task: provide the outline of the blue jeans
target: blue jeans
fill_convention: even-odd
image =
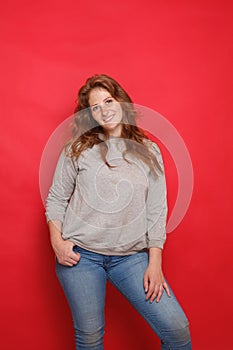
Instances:
[[[169,298],[165,291],[158,303],[155,301],[151,303],[145,300],[145,293],[143,285],[143,281],[144,273],[148,265],[148,253],[144,251],[131,255],[125,256],[110,256],[94,253],[76,246],[73,249],[81,254],[81,258],[77,265],[69,267],[60,264],[56,260],[56,272],[70,306],[74,325],[76,346],[76,350],[90,349],[95,350],[103,350],[104,320],[104,312],[106,285],[107,280],[115,286],[127,299],[148,323],[160,339],[163,350],[192,350],[188,321],[184,313],[171,290],[171,297]]]

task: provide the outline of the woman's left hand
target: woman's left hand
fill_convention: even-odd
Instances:
[[[146,294],[146,300],[150,300],[151,304],[156,298],[156,302],[159,302],[165,289],[166,292],[169,297],[171,296],[169,288],[164,278],[161,265],[161,254],[157,251],[153,251],[153,254],[149,261],[149,263],[144,275],[144,287]]]

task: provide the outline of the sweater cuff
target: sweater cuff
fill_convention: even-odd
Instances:
[[[149,248],[155,248],[153,247],[163,249],[165,241],[166,240],[161,240],[151,239],[153,240],[149,240],[147,245],[149,250]]]
[[[63,224],[64,218],[64,214],[60,214],[60,216],[57,212],[56,214],[52,215],[45,214],[47,223],[50,221],[58,221],[62,223],[60,224]]]

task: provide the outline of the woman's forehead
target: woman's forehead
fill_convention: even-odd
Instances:
[[[92,105],[97,104],[102,102],[107,98],[112,96],[109,91],[101,87],[97,87],[93,89],[92,89],[89,94],[89,104]]]

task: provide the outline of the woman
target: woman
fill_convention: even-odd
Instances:
[[[166,219],[167,215],[166,184],[162,157],[158,145],[147,138],[144,132],[136,124],[137,114],[128,95],[116,81],[107,75],[95,75],[87,80],[85,85],[79,91],[74,123],[73,136],[60,155],[46,203],[46,214],[50,232],[51,241],[56,257],[56,272],[70,306],[74,324],[76,349],[90,349],[99,350],[103,349],[105,293],[107,280],[117,288],[146,320],[161,340],[162,349],[174,349],[191,350],[191,344],[188,321],[164,277],[162,270],[162,252],[166,236]]]

